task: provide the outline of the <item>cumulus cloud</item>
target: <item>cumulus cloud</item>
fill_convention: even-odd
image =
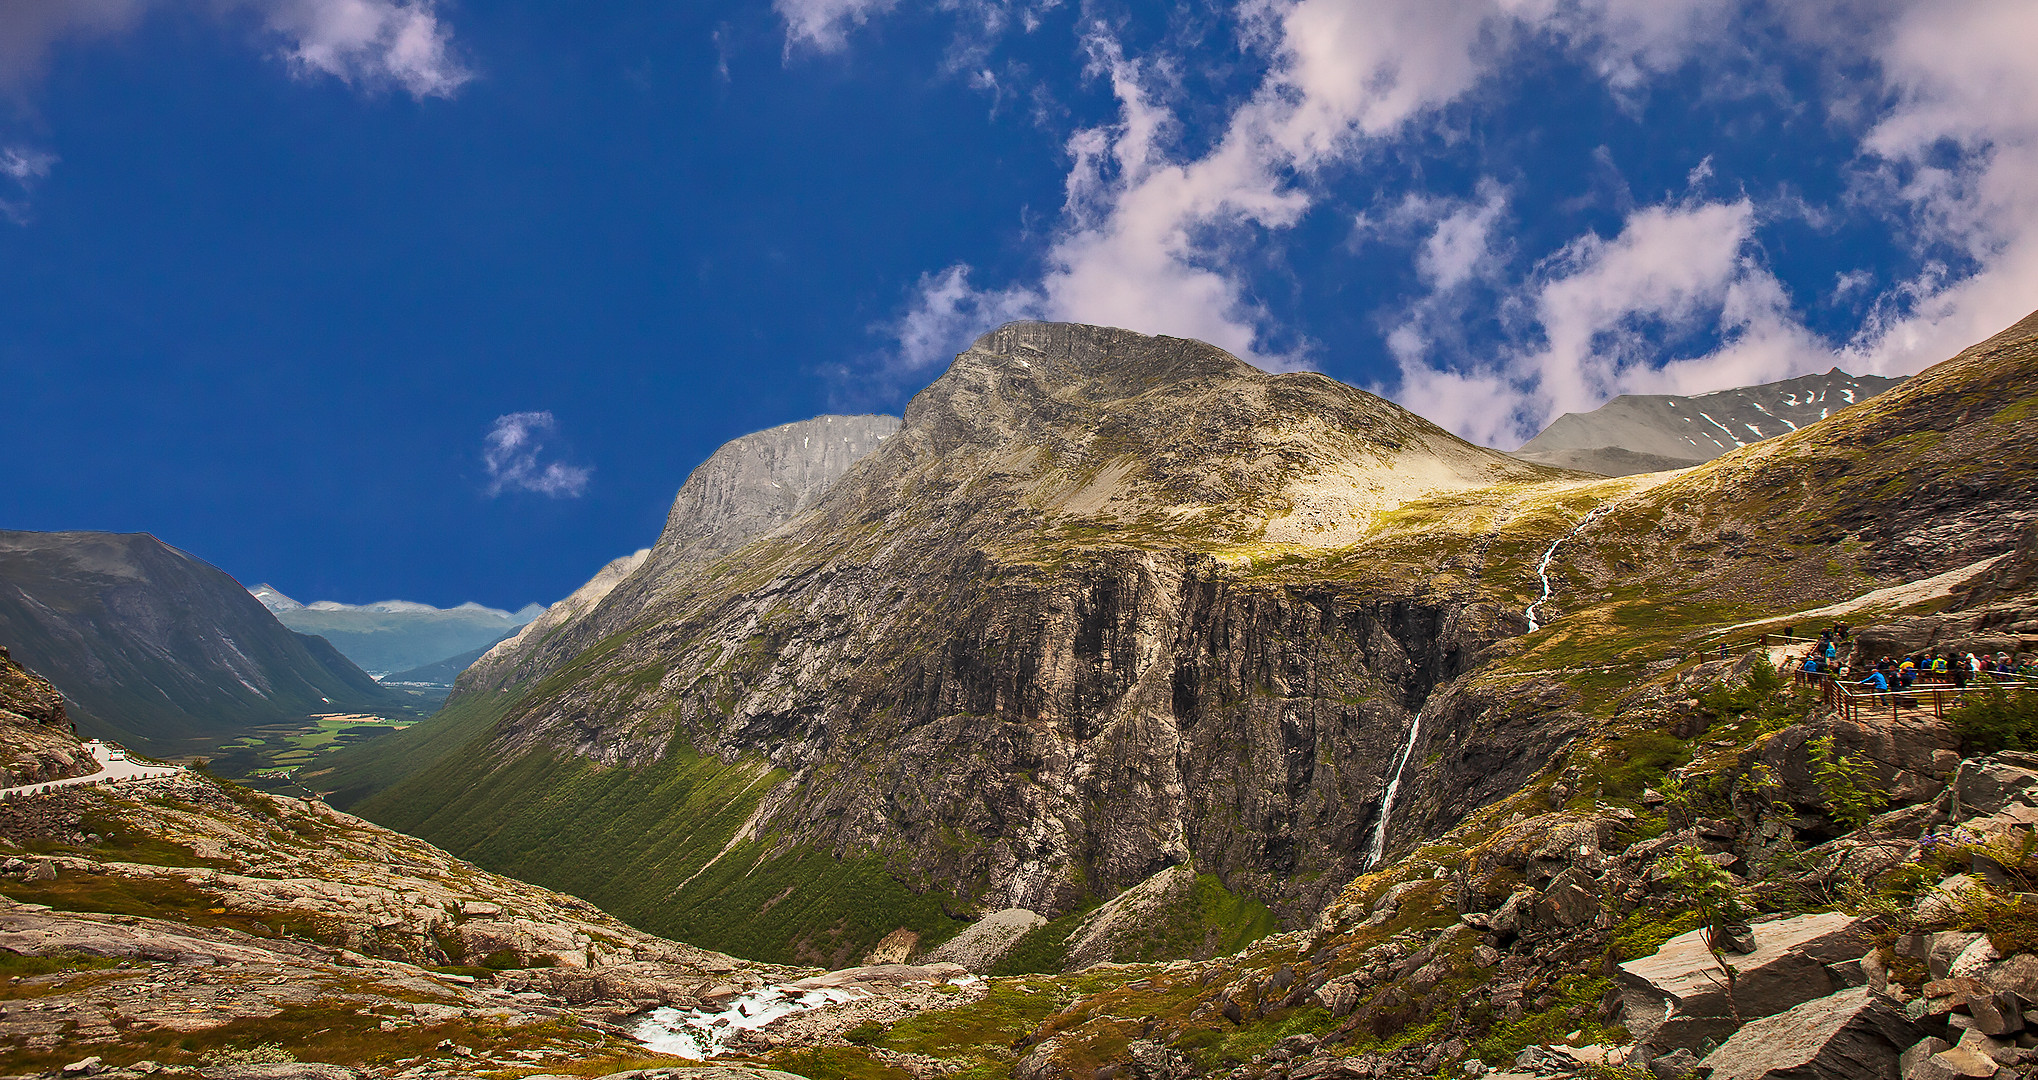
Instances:
[[[1113,122],[1071,134],[1065,206],[1032,279],[977,287],[964,266],[924,278],[897,330],[901,366],[924,366],[1014,312],[1203,338],[1268,367],[1293,366],[1302,356],[1269,345],[1283,335],[1249,287],[1255,251],[1321,204],[1338,172],[1432,121],[1492,77],[1524,43],[1570,50],[1624,101],[1696,58],[1751,56],[1756,40],[1779,40],[1835,73],[1818,91],[1834,125],[1862,132],[1850,206],[1883,214],[1894,235],[1913,239],[1919,269],[1910,280],[1881,283],[1861,273],[1840,278],[1832,299],[1870,302],[1860,331],[1837,346],[1806,329],[1785,286],[1763,263],[1762,227],[1789,215],[1819,224],[1826,212],[1789,197],[1705,199],[1711,171],[1701,163],[1686,197],[1627,209],[1613,237],[1584,234],[1532,267],[1511,267],[1506,192],[1491,184],[1467,201],[1417,197],[1359,221],[1355,240],[1393,230],[1417,240],[1414,273],[1428,291],[1383,328],[1402,379],[1391,391],[1406,404],[1475,439],[1510,446],[1561,412],[1591,409],[1618,392],[1699,392],[1795,374],[1837,362],[1861,372],[1912,373],[2024,316],[2038,297],[2038,202],[2029,195],[2038,160],[2038,70],[2027,45],[2038,38],[2038,7],[2024,0],[1245,0],[1240,44],[1267,59],[1262,83],[1234,106],[1216,139],[1185,153],[1170,99],[1170,57],[1126,57],[1105,25],[1087,30],[1091,71],[1110,85],[1119,106]],[[790,31],[816,40],[891,8],[895,0],[778,0]],[[1475,286],[1492,290],[1507,338],[1477,354],[1450,346]]]
[[[1956,277],[1933,265],[1889,291],[1886,302],[1847,351],[1859,369],[1904,374],[1949,355],[2029,314],[2038,293],[2038,201],[2032,198],[2031,178],[2038,175],[2038,115],[2027,104],[2038,99],[2038,69],[2028,45],[2038,38],[2038,8],[2022,0],[1960,0],[1941,4],[1907,3],[1868,42],[1897,101],[1863,140],[1891,207],[1902,212],[1922,245],[1940,245],[1972,262],[1974,272]]]
[[[215,0],[207,7],[220,14],[252,12],[291,69],[303,76],[330,76],[361,87],[394,86],[418,98],[449,95],[472,77],[450,48],[451,30],[440,20],[432,0]],[[61,41],[107,36],[132,31],[152,9],[174,7],[166,0],[0,0],[0,87],[19,90],[42,75],[52,48]]]
[[[1830,349],[1798,324],[1783,286],[1758,260],[1755,207],[1743,198],[1733,202],[1690,202],[1641,208],[1630,214],[1612,240],[1588,233],[1544,261],[1515,294],[1542,340],[1531,346],[1502,351],[1498,359],[1464,369],[1411,349],[1396,350],[1403,378],[1397,397],[1414,410],[1477,442],[1514,446],[1563,412],[1588,410],[1619,393],[1693,393],[1787,377],[1832,356]],[[1662,362],[1662,341],[1696,333],[1718,336],[1718,345],[1700,356]],[[1483,396],[1466,393],[1475,385]]]
[[[849,31],[867,22],[871,17],[888,12],[897,5],[897,0],[774,0],[773,6],[787,25],[787,51],[804,45],[825,52],[838,51],[846,45]]]
[[[450,30],[441,23],[430,0],[256,0],[268,28],[283,40],[282,54],[294,71],[307,76],[329,75],[349,84],[369,86],[394,85],[416,97],[449,96],[473,76],[450,52]]]
[[[585,493],[592,470],[555,461],[541,461],[545,438],[557,431],[558,424],[550,411],[526,411],[502,415],[497,418],[485,439],[482,455],[489,479],[486,491],[492,497],[508,492],[531,492],[557,498],[578,497]]]
[[[1303,0],[1257,8],[1252,32],[1275,42],[1276,58],[1266,82],[1235,112],[1214,147],[1198,158],[1174,152],[1176,118],[1154,86],[1165,84],[1167,72],[1125,54],[1106,26],[1095,24],[1087,32],[1091,69],[1109,83],[1119,105],[1115,123],[1076,132],[1067,142],[1070,165],[1062,225],[1045,257],[1039,284],[984,297],[973,310],[1000,311],[1010,296],[1035,298],[1042,316],[1198,338],[1273,370],[1306,366],[1306,352],[1272,347],[1263,331],[1268,319],[1247,285],[1236,253],[1299,221],[1315,200],[1301,178],[1348,155],[1360,141],[1388,134],[1474,85],[1490,41],[1491,5],[1436,5],[1423,0]]]

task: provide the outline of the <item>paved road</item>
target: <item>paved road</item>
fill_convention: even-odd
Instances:
[[[85,748],[92,752],[101,764],[99,771],[89,775],[0,789],[0,798],[36,793],[60,787],[95,783],[109,780],[120,781],[172,775],[182,770],[177,766],[153,765],[126,760],[124,751],[95,740],[84,744]]]

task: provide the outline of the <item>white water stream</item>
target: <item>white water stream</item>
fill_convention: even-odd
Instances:
[[[1538,565],[1536,572],[1541,581],[1543,590],[1540,598],[1525,609],[1524,613],[1531,633],[1541,628],[1535,614],[1537,609],[1552,597],[1552,585],[1547,573],[1556,552],[1562,544],[1578,535],[1593,519],[1609,510],[1611,506],[1602,506],[1588,513],[1569,533],[1553,542]]]
[[[785,1016],[802,1011],[850,1001],[869,996],[866,991],[843,988],[805,989],[790,985],[765,987],[739,996],[720,1009],[662,1007],[653,1011],[629,1027],[630,1035],[651,1050],[700,1061],[721,1054],[737,1032],[760,1029]]]
[[[1392,812],[1405,769],[1419,741],[1422,710],[1418,709],[1411,723],[1406,743],[1384,793],[1371,843],[1367,866],[1369,870],[1384,859]]]

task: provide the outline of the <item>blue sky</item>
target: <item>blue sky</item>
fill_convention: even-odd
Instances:
[[[300,599],[543,602],[565,595],[608,559],[651,542],[684,475],[726,438],[827,411],[896,411],[977,333],[1011,317],[1076,319],[1207,339],[1269,368],[1312,368],[1385,394],[1473,439],[1509,448],[1555,416],[1625,392],[1696,392],[1822,370],[1914,372],[2038,308],[2038,8],[2022,0],[1252,0],[1232,5],[1056,0],[770,0],[606,5],[363,0],[0,0],[0,455],[0,528],[143,530]]]

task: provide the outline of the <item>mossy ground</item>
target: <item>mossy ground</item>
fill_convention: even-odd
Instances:
[[[293,1059],[353,1066],[386,1066],[404,1059],[434,1061],[443,1069],[460,1070],[465,1059],[436,1047],[445,1040],[482,1054],[503,1054],[515,1050],[555,1052],[574,1065],[563,1067],[570,1072],[599,1067],[591,1076],[621,1067],[654,1067],[687,1064],[683,1060],[631,1052],[628,1045],[604,1034],[571,1024],[551,1023],[517,1026],[462,1020],[381,1030],[382,1021],[401,1015],[400,1010],[379,1011],[375,998],[363,996],[359,1000],[286,1007],[264,1019],[242,1019],[199,1032],[183,1033],[165,1027],[125,1030],[115,1042],[70,1042],[52,1049],[0,1048],[0,1067],[13,1072],[52,1070],[87,1056],[98,1056],[108,1068],[150,1059],[166,1065],[197,1065],[219,1057],[271,1045],[284,1049]]]

